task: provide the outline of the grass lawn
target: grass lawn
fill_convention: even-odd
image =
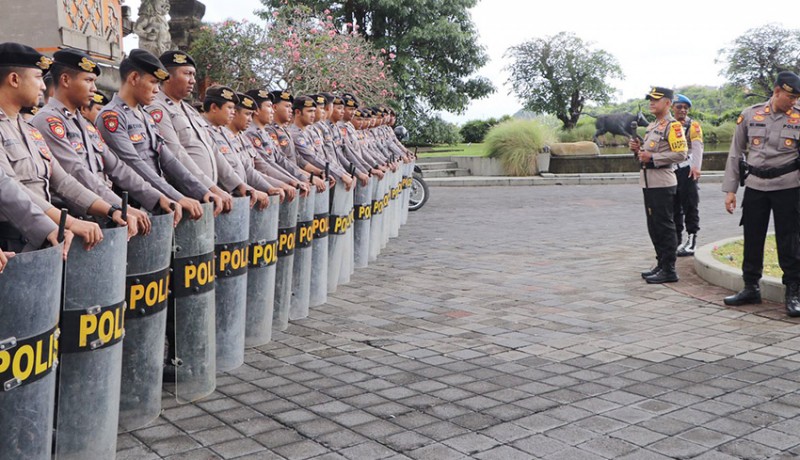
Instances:
[[[714,257],[718,260],[728,265],[741,269],[743,257],[743,240],[739,240],[716,248],[712,251]],[[777,253],[774,235],[768,235],[766,240],[764,254],[764,275],[781,278],[783,273],[778,263]]]
[[[438,146],[430,148],[420,148],[418,153],[421,158],[430,157],[455,156],[473,156],[484,157],[488,155],[488,152],[483,143],[474,143],[472,144],[459,144],[447,146]]]

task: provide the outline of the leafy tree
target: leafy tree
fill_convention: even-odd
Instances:
[[[756,28],[750,29],[734,41],[732,46],[720,50],[718,54],[718,62],[725,62],[726,66],[721,72],[730,82],[736,85],[747,87],[754,91],[768,95],[772,93],[773,85],[778,73],[786,70],[798,72],[798,64],[800,60],[800,31],[793,29],[786,29],[774,24],[769,24]]]
[[[391,67],[391,72],[397,84],[398,104],[407,114],[431,109],[463,112],[470,100],[484,97],[495,90],[487,79],[472,75],[489,60],[484,49],[477,44],[477,34],[468,9],[476,5],[477,0],[346,0],[260,0],[268,8],[260,15],[269,16],[273,10],[286,4],[307,6],[316,11],[328,10],[338,27],[351,31],[360,30],[368,41],[396,58]]]
[[[409,131],[410,138],[408,143],[412,145],[431,145],[440,144],[453,145],[461,142],[461,137],[458,126],[452,123],[447,122],[437,115],[432,116],[422,113],[410,120],[404,125]]]
[[[617,60],[605,50],[589,50],[589,44],[572,33],[562,32],[553,36],[534,39],[508,49],[505,56],[510,57],[515,61],[507,68],[512,73],[508,81],[512,87],[512,91],[522,100],[526,109],[535,112],[551,113],[561,121],[565,129],[570,129],[575,126],[588,100],[602,104],[608,102],[614,90],[606,81],[611,78],[622,78],[622,72]]]
[[[482,143],[486,135],[492,127],[500,123],[511,119],[510,115],[505,115],[499,119],[493,118],[494,117],[484,120],[471,120],[467,122],[461,127],[460,132],[464,142],[471,143]]]

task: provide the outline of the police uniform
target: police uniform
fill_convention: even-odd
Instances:
[[[652,160],[646,163],[641,163],[639,183],[643,190],[648,232],[657,256],[657,269],[642,274],[648,283],[674,282],[678,280],[675,268],[677,241],[673,214],[677,181],[673,166],[687,159],[687,144],[682,125],[668,113],[666,117],[656,120],[648,125],[646,133],[641,145],[641,151],[649,152],[652,156]],[[666,88],[654,87],[645,99],[657,100],[674,97],[672,91]]]
[[[183,198],[182,192],[191,197],[201,201],[210,189],[198,180],[181,162],[165,143],[152,116],[140,106],[131,107],[117,95],[101,111],[96,122],[96,126],[104,140],[115,154],[143,178],[169,198],[176,201]],[[152,74],[162,81],[168,79],[168,74],[159,61],[148,52],[136,49],[132,51],[128,58],[135,67],[145,72]],[[169,177],[181,191],[176,190],[163,176]]]
[[[287,183],[293,183],[298,180],[304,180],[304,176],[296,165],[290,165],[283,155],[277,154],[278,148],[273,139],[261,128],[253,121],[244,132],[243,135],[249,142],[255,154],[254,166],[259,171],[274,179]],[[272,96],[265,90],[250,90],[245,93],[255,100],[257,107],[261,107],[264,102],[268,101],[272,102]],[[292,168],[292,171],[288,170],[284,165]],[[283,163],[279,165],[279,160]]]
[[[22,236],[27,244],[27,249],[37,249],[43,246],[48,235],[58,228],[49,217],[44,214],[43,210],[33,203],[30,197],[20,185],[0,169],[0,218],[10,222]]]
[[[313,140],[307,127],[302,128],[295,123],[293,123],[288,126],[287,130],[291,140],[294,144],[294,149],[299,158],[319,169],[324,170],[326,161],[324,157],[318,156]],[[309,97],[296,97],[293,103],[293,110],[302,110],[308,108],[312,108],[316,109],[316,102]]]
[[[748,107],[739,116],[728,156],[722,188],[723,192],[735,193],[740,185],[740,171],[745,174],[741,224],[744,232],[744,250],[742,268],[745,287],[740,293],[724,298],[727,305],[739,305],[761,302],[758,283],[762,275],[764,243],[771,211],[773,216],[779,263],[783,271],[782,281],[786,288],[786,306],[789,316],[800,316],[800,171],[798,167],[798,141],[800,137],[800,111],[796,106],[783,113],[774,110],[772,97],[769,101]],[[800,77],[790,72],[781,72],[774,86],[794,96],[800,95]]]
[[[704,149],[702,128],[699,122],[688,117],[682,123],[688,143],[688,159],[678,165],[675,171],[677,182],[676,197],[674,211],[674,216],[677,238],[679,245],[677,253],[679,257],[693,255],[697,245],[697,234],[699,230],[699,193],[698,180],[690,176],[692,169],[700,171]],[[673,104],[682,103],[691,107],[691,100],[681,94],[677,94]],[[682,237],[684,225],[688,234],[686,241],[682,243]]]
[[[286,126],[279,125],[277,122],[269,126],[265,127],[266,132],[272,137],[279,149],[287,160],[297,165],[303,171],[308,163],[304,158],[298,156],[295,148],[295,144]],[[277,104],[281,102],[287,102],[294,103],[294,97],[289,93],[285,91],[272,91],[273,103]]]

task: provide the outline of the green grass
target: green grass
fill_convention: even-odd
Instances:
[[[431,157],[456,156],[468,156],[483,157],[488,156],[488,150],[484,143],[473,143],[471,144],[461,144],[446,146],[438,146],[430,148],[419,149],[418,153],[420,158]]]
[[[739,240],[716,248],[711,252],[715,258],[723,263],[734,267],[740,269],[743,259],[743,240]],[[782,277],[783,273],[779,265],[774,235],[769,235],[766,240],[764,254],[764,267],[763,271],[764,275],[778,278]]]
[[[552,144],[556,139],[555,130],[551,127],[534,120],[511,120],[499,124],[493,127],[486,136],[485,141],[489,152],[489,156],[500,160],[506,173],[511,176],[526,176],[537,173],[534,161],[537,152],[541,152],[544,146]]]

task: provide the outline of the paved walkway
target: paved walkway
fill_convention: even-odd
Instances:
[[[434,188],[429,203],[412,217],[375,264],[356,272],[350,285],[344,286],[306,320],[295,322],[269,345],[248,351],[244,367],[219,377],[215,394],[193,405],[180,406],[165,392],[163,415],[151,426],[119,437],[119,459],[199,459],[232,458],[273,459],[526,459],[645,459],[676,458],[723,459],[788,458],[800,453],[800,395],[795,393],[800,377],[800,325],[785,318],[775,304],[742,311],[723,307],[720,300],[724,292],[691,276],[689,261],[680,260],[681,282],[670,287],[646,285],[638,274],[653,263],[653,252],[646,234],[641,192],[634,184],[609,186]],[[725,215],[718,184],[706,184],[701,191],[702,242],[738,234],[738,217]]]

